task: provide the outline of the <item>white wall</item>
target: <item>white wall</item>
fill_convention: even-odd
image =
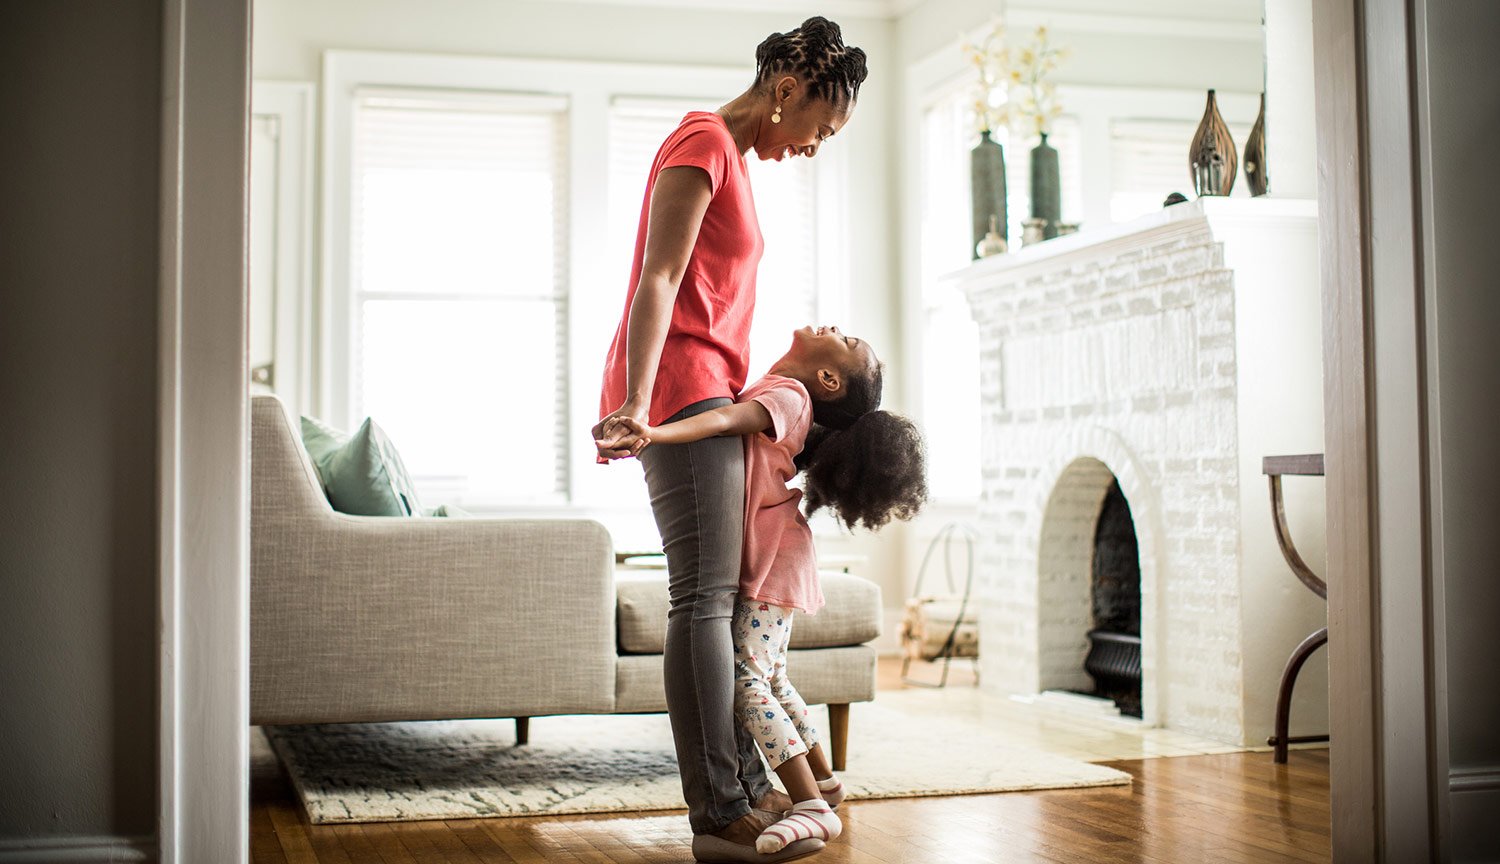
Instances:
[[[0,312],[0,604],[0,859],[41,844],[60,860],[126,860],[154,854],[157,790],[156,525],[158,237],[158,192],[162,81],[162,4],[156,0],[105,0],[78,4],[0,3],[0,104],[6,105],[6,133],[0,138]]]

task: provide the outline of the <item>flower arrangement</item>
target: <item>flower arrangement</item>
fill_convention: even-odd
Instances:
[[[1045,26],[1038,26],[1029,43],[1013,54],[1006,42],[1006,32],[1002,21],[996,19],[978,45],[962,40],[961,49],[977,73],[973,105],[975,128],[981,134],[1012,124],[1021,127],[1029,134],[1046,134],[1052,121],[1063,113],[1049,76],[1068,55],[1068,49],[1051,44]],[[1019,98],[1012,99],[1013,90]]]
[[[1006,42],[1006,32],[1002,21],[998,18],[993,20],[991,28],[977,45],[962,38],[961,50],[978,75],[974,86],[972,107],[976,132],[982,135],[1007,126],[1010,121],[1010,107],[1007,90],[1011,77],[1009,48]]]
[[[1030,133],[1046,134],[1049,130],[1051,122],[1061,115],[1062,109],[1057,99],[1055,85],[1046,78],[1069,56],[1066,48],[1055,46],[1050,42],[1045,26],[1039,26],[1033,35],[1031,43],[1020,51],[1016,67],[1011,70],[1011,82],[1023,89],[1017,111],[1019,121],[1024,121]]]

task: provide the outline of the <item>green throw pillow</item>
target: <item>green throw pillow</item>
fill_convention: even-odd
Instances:
[[[319,475],[331,505],[337,511],[353,515],[380,516],[403,516],[420,515],[422,511],[412,482],[394,446],[381,428],[368,417],[353,435],[347,437],[313,418],[303,417],[301,426],[304,444]]]

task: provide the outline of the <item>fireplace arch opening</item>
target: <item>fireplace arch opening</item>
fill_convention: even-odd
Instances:
[[[1121,714],[1142,718],[1142,601],[1139,544],[1130,505],[1114,473],[1100,460],[1084,456],[1067,465],[1046,504],[1039,547],[1039,689],[1071,691],[1113,700]]]

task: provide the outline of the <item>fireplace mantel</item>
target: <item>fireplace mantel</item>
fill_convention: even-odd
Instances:
[[[1089,687],[1081,666],[1091,614],[1087,603],[1094,520],[1110,481],[1118,479],[1134,515],[1142,562],[1143,720],[1236,743],[1261,742],[1270,729],[1280,668],[1300,639],[1323,622],[1326,610],[1287,570],[1277,547],[1260,466],[1263,455],[1322,451],[1321,339],[1315,203],[1306,200],[1199,199],[1123,224],[1057,239],[982,261],[948,277],[968,298],[980,332],[983,562],[979,600],[984,685],[1008,694]],[[1323,554],[1322,485],[1308,483],[1295,491],[1293,531],[1317,566]],[[1293,712],[1297,734],[1326,731],[1326,670],[1309,666]]]

